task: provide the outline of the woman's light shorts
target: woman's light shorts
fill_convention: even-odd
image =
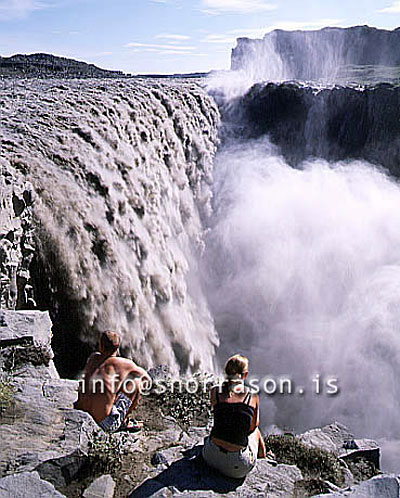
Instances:
[[[233,452],[228,452],[218,446],[208,436],[205,440],[202,455],[207,464],[216,469],[223,474],[229,477],[238,478],[243,478],[255,467],[257,459],[258,447],[258,438],[255,430],[249,437],[247,447],[241,450]]]

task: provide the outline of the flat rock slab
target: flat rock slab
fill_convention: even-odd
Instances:
[[[0,465],[0,478],[15,473],[38,471],[41,477],[58,487],[66,486],[77,474],[86,461],[90,434],[100,430],[91,417],[86,413],[73,409],[73,403],[77,398],[78,382],[60,379],[52,361],[48,360],[54,356],[51,347],[51,322],[47,312],[31,311],[16,312],[0,310],[0,359],[7,362],[12,354],[11,358],[17,361],[11,377],[13,392],[10,404],[0,415],[0,438],[1,442]]]
[[[293,495],[295,481],[302,479],[302,474],[296,466],[280,465],[274,467],[264,460],[258,460],[257,466],[244,480],[230,479],[223,476],[207,466],[200,456],[201,446],[186,451],[186,456],[175,461],[169,465],[156,475],[145,481],[131,493],[130,498],[185,496],[216,497],[220,495],[245,498],[249,497],[288,497]]]
[[[25,472],[21,473],[8,476],[0,479],[0,496],[3,498],[25,498],[29,497],[52,498],[65,498],[65,496],[57,491],[52,484],[44,480],[42,480],[37,472]]]
[[[66,485],[65,476],[72,476],[75,467],[82,463],[87,450],[89,434],[99,430],[98,426],[88,414],[73,409],[72,405],[77,395],[77,383],[73,381],[48,379],[42,380],[31,378],[17,378],[14,383],[15,395],[11,406],[0,416],[0,439],[2,443],[2,449],[0,457],[0,477],[16,472],[38,470],[43,478],[44,474],[55,485]]]
[[[338,498],[345,496],[349,496],[355,498],[400,498],[400,477],[393,475],[381,475],[373,478],[358,485],[352,486],[352,487],[339,492],[328,494],[319,495],[315,498],[321,497]]]
[[[52,324],[48,312],[34,311],[16,311],[0,310],[0,347],[4,347],[8,345],[18,344],[30,342],[38,346],[50,346],[52,334],[51,330]]]
[[[49,378],[59,379],[59,375],[52,360],[54,356],[51,346],[52,330],[51,332],[52,324],[48,312],[34,311],[14,311],[0,310],[0,369],[8,371],[12,370],[14,376],[22,377]]]
[[[83,498],[113,498],[115,489],[115,483],[113,479],[110,475],[103,475],[93,481],[91,485],[85,490],[83,494]]]

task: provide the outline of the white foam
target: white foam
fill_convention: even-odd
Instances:
[[[400,433],[400,390],[398,380],[400,376],[400,189],[397,183],[367,163],[355,162],[332,164],[319,160],[304,164],[302,170],[292,169],[278,155],[267,138],[224,147],[216,160],[215,207],[205,266],[210,305],[221,340],[220,361],[239,350],[252,358],[251,371],[257,377],[287,375],[306,389],[305,396],[266,397],[262,412],[263,424],[276,423],[280,426],[301,430],[338,420],[363,436],[392,438]],[[311,395],[313,376],[318,372],[323,378],[336,377],[341,390],[337,397]]]

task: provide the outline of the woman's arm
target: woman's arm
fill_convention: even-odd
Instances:
[[[258,427],[259,425],[259,396],[255,395],[256,404],[255,407],[255,411],[252,425],[251,432],[255,431],[257,432],[258,442],[258,450],[257,457],[260,458],[266,458],[266,448],[264,439],[262,434]]]
[[[255,401],[255,406],[254,404],[255,411],[254,409],[254,414],[250,430],[250,432],[252,432],[258,427],[259,423],[259,398],[258,394],[253,395],[253,397]]]

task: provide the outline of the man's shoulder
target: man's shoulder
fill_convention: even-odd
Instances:
[[[136,364],[131,360],[130,359],[117,356],[115,357],[110,357],[107,361],[115,365],[116,365],[127,368],[135,368],[136,366]]]
[[[121,357],[113,357],[109,360],[113,363],[109,363],[106,365],[110,365],[117,370],[119,370],[121,374],[128,375],[132,375],[135,377],[141,377],[148,376],[147,372],[143,368],[136,364],[133,360]]]

